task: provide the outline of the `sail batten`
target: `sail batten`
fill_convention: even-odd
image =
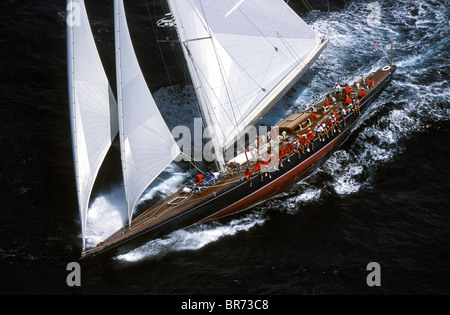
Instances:
[[[83,250],[86,245],[86,234],[87,214],[90,196],[100,168],[114,138],[118,132],[117,105],[101,62],[92,33],[84,2],[83,0],[67,0],[67,42],[69,97],[69,102],[71,121],[72,140],[78,199],[81,222],[83,245]]]
[[[134,209],[140,197],[145,190],[178,155],[180,151],[157,106],[149,90],[135,54],[128,27],[123,1],[115,0],[116,63],[118,99],[120,116],[119,121],[122,163],[129,220],[131,222]]]
[[[318,34],[309,26],[282,0],[273,0],[261,1],[257,0],[233,1],[169,0],[170,5],[189,66],[192,80],[196,87],[202,87],[196,91],[203,114],[207,118],[207,124],[213,131],[216,150],[221,150],[234,143],[238,134],[268,111],[275,103],[301,76],[324,48],[328,42],[321,42]]]

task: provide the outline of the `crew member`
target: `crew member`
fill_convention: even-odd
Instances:
[[[360,115],[360,102],[361,101],[357,100],[355,102],[355,113],[356,115]]]
[[[353,101],[351,104],[350,103],[348,107],[350,112],[351,110],[354,114],[355,113],[354,104],[354,103]]]
[[[309,145],[309,140],[307,135],[306,133],[302,135],[302,141],[301,143],[303,147],[304,148],[306,148],[306,151],[309,152],[310,152]],[[301,150],[304,152],[304,150],[305,149]]]
[[[349,85],[347,84],[346,83],[345,90],[345,94],[348,95],[351,93],[351,89]]]
[[[260,160],[257,160],[254,166],[254,169],[256,173],[260,176],[261,182],[263,181],[263,178],[261,170],[262,166],[262,164]]]
[[[327,127],[330,131],[332,135],[333,137],[334,135],[334,123],[333,118],[335,117],[331,116],[330,116],[328,120],[327,118]]]
[[[341,112],[340,110],[341,115],[343,118],[344,126],[346,126],[346,120],[345,115],[346,117],[347,112],[345,108],[341,108]]]
[[[197,186],[204,186],[203,175],[201,174],[199,174],[195,176],[194,183]]]
[[[365,97],[366,95],[366,91],[364,90],[362,90],[359,92],[359,96],[361,99]]]
[[[243,173],[243,177],[246,178],[250,185],[251,188],[252,186],[252,184],[251,177],[253,173],[249,168],[246,168],[245,172]]]
[[[279,155],[279,162],[281,169],[283,166],[283,160],[286,155],[288,155],[288,162],[290,162],[289,160],[288,149],[285,145]]]
[[[294,147],[293,152],[297,153],[299,161],[300,159],[300,145],[299,141],[294,141],[293,146],[294,144]]]
[[[271,178],[271,175],[269,170],[271,161],[273,163],[272,159],[274,158],[274,154],[271,152],[271,148],[270,147],[267,151],[267,160],[263,161],[262,163],[262,167],[265,173],[265,176],[269,175],[269,178]],[[274,166],[275,169],[278,169],[276,168],[278,167]]]
[[[323,122],[322,125],[323,130],[326,134],[327,138],[329,138],[328,129],[325,122]],[[324,136],[323,139],[325,140]]]
[[[341,93],[341,86],[336,82],[335,87],[334,85],[334,89],[337,96],[338,95]]]
[[[288,148],[288,162],[290,162],[290,154],[294,152],[294,142],[290,143],[290,144]]]
[[[311,144],[313,152],[314,150],[314,144],[313,139],[314,141],[315,136],[312,130],[310,128],[308,131],[308,140]]]
[[[371,78],[368,83],[369,90],[370,89],[374,88],[373,87],[374,82]]]
[[[334,119],[334,126],[339,130],[337,131],[341,132],[341,125],[339,121],[339,117],[337,113],[333,113],[332,116]]]
[[[346,102],[349,106],[352,102],[352,99],[348,96],[346,98]]]
[[[315,131],[318,137],[319,141],[324,141],[323,136],[322,134],[323,130],[322,126],[319,124],[318,123],[315,127]]]

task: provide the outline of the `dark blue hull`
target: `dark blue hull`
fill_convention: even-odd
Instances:
[[[361,102],[360,106],[361,116],[351,113],[346,116],[345,125],[341,117],[339,118],[341,126],[340,132],[336,132],[323,142],[314,139],[314,149],[301,155],[300,160],[296,153],[290,154],[290,162],[283,161],[284,168],[271,172],[271,178],[264,176],[262,181],[257,174],[252,176],[252,188],[246,180],[240,181],[216,193],[205,200],[157,224],[148,227],[124,239],[104,248],[96,248],[86,252],[82,259],[99,255],[106,256],[114,256],[128,252],[154,239],[159,238],[172,232],[192,225],[234,214],[244,210],[281,192],[302,178],[305,173],[323,161],[344,142],[368,108],[370,104],[392,78],[396,69],[395,65],[383,80],[376,85]]]

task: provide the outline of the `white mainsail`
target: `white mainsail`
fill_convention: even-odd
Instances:
[[[203,115],[212,132],[213,142],[217,152],[236,142],[236,136],[264,115],[303,74],[326,46],[328,41],[321,41],[317,33],[309,26],[282,0],[220,0],[215,1],[189,0],[168,0],[174,18]]]
[[[115,0],[114,4],[115,10],[116,54],[117,87],[118,91],[120,140],[123,171],[129,221],[131,223],[133,212],[137,202],[144,191],[167,166],[177,157],[180,151],[171,133],[163,119],[149,90],[135,54],[129,32],[124,7],[122,0]]]
[[[69,99],[71,120],[72,140],[78,199],[81,222],[83,243],[83,250],[85,245],[87,214],[90,197],[94,183],[104,159],[118,130],[117,105],[106,76],[94,40],[83,0],[67,0],[67,35]]]

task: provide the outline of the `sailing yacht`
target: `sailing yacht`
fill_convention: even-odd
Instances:
[[[308,25],[282,0],[245,0],[237,1],[167,0],[171,11],[158,24],[176,28],[180,43],[202,115],[213,144],[217,171],[204,173],[201,185],[197,185],[193,179],[182,185],[178,190],[138,216],[133,217],[137,202],[145,190],[181,153],[147,86],[134,51],[128,27],[123,0],[114,0],[117,96],[116,100],[104,71],[91,31],[84,0],[68,0],[68,78],[74,160],[83,243],[82,258],[119,255],[173,231],[240,212],[279,193],[300,179],[303,175],[342,143],[368,105],[392,76],[396,66],[387,66],[354,85],[352,94],[365,90],[367,95],[361,99],[359,113],[349,111],[347,116],[339,117],[337,122],[343,122],[338,131],[323,137],[325,141],[310,140],[307,150],[279,154],[282,147],[288,147],[316,126],[327,122],[330,116],[348,105],[338,99],[328,106],[316,105],[304,112],[289,116],[276,126],[274,132],[262,136],[259,143],[241,144],[246,150],[230,159],[224,153],[253,125],[296,83],[315,61],[328,44],[328,39],[321,36]],[[129,223],[93,248],[86,248],[86,224],[89,200],[95,180],[108,150],[117,134],[119,133],[123,176]],[[260,160],[268,161],[264,174],[256,172],[243,181],[241,168],[253,169]],[[366,88],[366,80],[375,83]]]

